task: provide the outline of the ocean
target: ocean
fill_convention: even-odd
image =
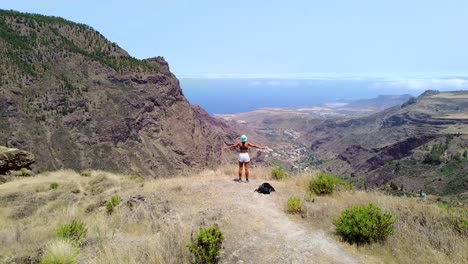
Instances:
[[[272,78],[179,78],[182,90],[184,94],[191,104],[199,105],[211,114],[224,114],[245,112],[267,107],[287,107],[294,108],[319,105],[327,103],[346,102],[354,100],[374,98],[380,95],[393,95],[408,94],[417,96],[428,89],[453,90],[468,89],[468,80],[462,79],[401,79],[393,80],[359,78],[347,79],[288,79],[282,78],[278,79]]]

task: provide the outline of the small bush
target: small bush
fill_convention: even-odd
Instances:
[[[83,177],[90,177],[91,175],[90,171],[83,171],[79,174]]]
[[[25,168],[21,168],[20,170],[21,176],[25,177],[30,176],[30,175],[29,171]]]
[[[191,239],[191,243],[187,244],[188,249],[192,254],[192,263],[199,264],[211,264],[218,263],[218,259],[220,251],[224,238],[222,233],[217,226],[213,226],[208,228],[200,230],[195,239],[193,238]]]
[[[63,225],[56,229],[56,235],[58,239],[61,239],[71,243],[74,243],[78,245],[81,245],[84,241],[86,237],[87,233],[87,228],[85,223],[79,220],[74,219],[68,224]]]
[[[53,190],[57,189],[59,185],[57,182],[54,182],[50,184],[50,189]]]
[[[111,213],[117,205],[119,205],[122,200],[120,196],[118,195],[114,195],[105,203],[106,211],[109,213]]]
[[[468,150],[465,150],[462,155],[465,159],[466,158],[468,157]]]
[[[321,173],[315,178],[311,179],[310,183],[309,184],[309,191],[314,192],[318,195],[330,194],[331,193],[338,187],[342,189],[347,189],[352,188],[350,184],[345,182],[344,180],[337,178],[333,175],[331,174]]]
[[[343,211],[339,217],[332,222],[336,228],[337,233],[342,236],[344,240],[353,243],[368,243],[376,241],[384,241],[389,235],[393,233],[393,225],[396,220],[389,212],[382,213],[381,209],[370,202],[367,206],[363,205],[357,205]]]
[[[73,264],[77,263],[78,249],[73,245],[67,242],[62,240],[58,240],[50,244],[47,248],[42,259],[41,264]]]
[[[302,211],[302,203],[301,198],[297,197],[290,197],[287,202],[287,212],[292,214],[301,213]]]
[[[284,169],[280,168],[274,168],[272,171],[272,177],[277,180],[282,180],[288,177],[288,176]]]

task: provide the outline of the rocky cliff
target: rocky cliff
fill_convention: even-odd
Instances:
[[[226,125],[213,124],[209,116],[200,108],[193,108],[184,96],[177,79],[170,71],[168,64],[162,57],[140,60],[133,58],[115,43],[111,42],[87,25],[78,24],[59,18],[0,10],[0,130],[0,144],[30,151],[36,156],[35,170],[51,170],[69,168],[77,170],[98,169],[139,174],[145,176],[165,176],[190,168],[201,168],[213,166],[219,161],[223,142],[232,140],[234,136]]]
[[[30,165],[34,163],[35,159],[34,155],[29,152],[21,150],[2,147],[0,145],[0,175],[6,173],[11,170],[19,170],[24,168],[28,168]]]

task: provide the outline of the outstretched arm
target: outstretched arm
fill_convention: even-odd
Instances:
[[[231,149],[238,147],[239,147],[240,143],[238,143],[228,146],[223,147],[224,150]]]
[[[257,148],[260,149],[266,150],[269,148],[266,146],[260,146],[253,144],[249,143],[249,147]]]

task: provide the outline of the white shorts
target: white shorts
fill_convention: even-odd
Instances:
[[[250,162],[250,158],[248,153],[240,153],[238,159],[239,162],[246,163]]]

